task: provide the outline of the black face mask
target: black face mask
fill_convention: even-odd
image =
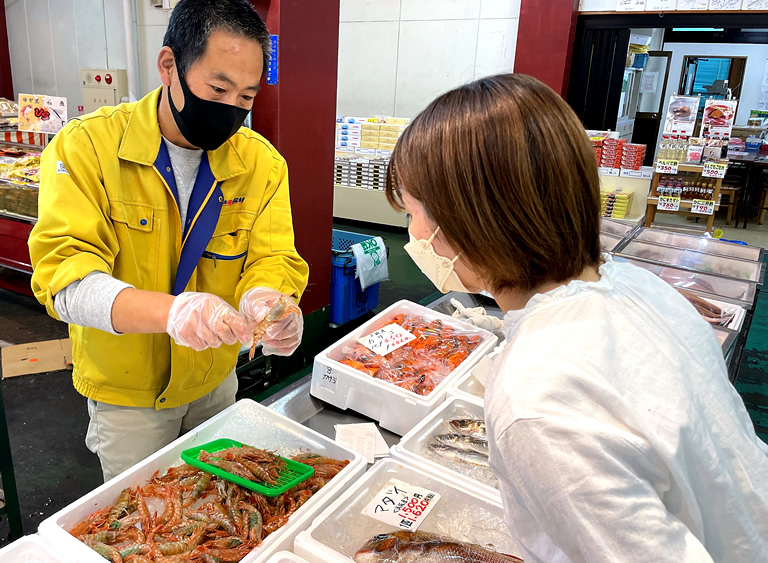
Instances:
[[[217,149],[233,136],[242,125],[250,110],[226,104],[202,99],[192,93],[183,77],[179,74],[179,80],[184,96],[184,107],[179,113],[172,99],[170,86],[168,92],[171,111],[177,126],[184,137],[189,143],[204,150],[209,151]]]

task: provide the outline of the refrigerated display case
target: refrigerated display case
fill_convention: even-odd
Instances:
[[[707,273],[754,282],[759,285],[763,283],[765,263],[745,260],[678,248],[637,240],[632,240],[617,253],[621,256],[641,258],[655,263],[673,266],[683,269]]]
[[[600,238],[601,248],[603,252],[613,252],[617,249],[623,238],[619,236],[603,232],[600,232]]]
[[[731,243],[707,237],[676,233],[650,228],[640,228],[633,239],[652,243],[711,254],[758,262],[763,262],[764,249],[758,247]]]

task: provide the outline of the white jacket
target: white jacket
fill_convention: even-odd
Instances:
[[[599,282],[575,282],[534,297],[523,310],[509,312],[504,319],[507,344],[495,361],[486,388],[486,418],[489,428],[491,465],[499,479],[506,521],[527,562],[603,561],[608,562],[768,562],[768,447],[757,437],[742,400],[728,380],[724,360],[713,330],[681,295],[650,272],[606,258]]]

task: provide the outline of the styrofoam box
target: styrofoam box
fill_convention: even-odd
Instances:
[[[69,563],[69,560],[59,555],[37,535],[30,535],[19,539],[2,549],[0,549],[0,563]]]
[[[342,409],[351,409],[378,421],[382,427],[402,436],[444,401],[447,390],[451,383],[473,368],[495,345],[497,338],[491,333],[403,299],[396,303],[315,357],[311,386],[311,395]],[[389,319],[400,313],[408,313],[420,315],[428,321],[439,319],[449,326],[481,334],[483,338],[470,355],[427,396],[421,396],[358,371],[331,358],[348,342],[354,342],[382,327],[384,320]]]
[[[433,475],[414,465],[388,458],[378,462],[329,507],[314,520],[310,527],[296,537],[294,552],[312,563],[349,563],[351,557],[375,535],[394,531],[398,529],[361,513],[371,501],[387,484],[391,479],[398,479],[408,484],[424,488],[442,495],[421,524],[419,531],[430,532],[481,545],[493,545],[497,551],[513,555],[518,555],[517,546],[508,532],[503,519],[503,510],[499,499],[487,497],[481,490],[453,481],[451,477]]]
[[[451,397],[403,437],[400,442],[390,449],[392,458],[412,464],[437,475],[449,475],[459,482],[465,482],[484,491],[487,496],[500,498],[494,475],[489,467],[480,467],[460,463],[447,458],[443,459],[436,455],[434,457],[427,454],[427,447],[435,435],[453,432],[447,422],[454,418],[476,418],[484,421],[484,410],[482,402],[475,399],[464,399]],[[484,482],[477,478],[482,476],[486,478]]]
[[[265,563],[308,563],[305,559],[295,554],[288,551],[281,551],[275,554]]]
[[[474,368],[452,382],[448,389],[446,397],[446,401],[453,397],[461,398],[466,400],[484,403],[485,385],[481,382],[486,380],[491,364],[491,359],[490,355],[486,355]]]
[[[131,468],[53,515],[40,524],[39,533],[49,544],[79,563],[103,563],[103,558],[72,536],[67,531],[94,512],[115,502],[123,489],[144,485],[156,471],[165,472],[168,468],[181,464],[180,453],[184,450],[220,438],[229,438],[254,446],[276,451],[283,455],[296,454],[301,447],[332,458],[350,460],[349,465],[297,510],[285,526],[267,537],[262,544],[241,561],[247,563],[264,561],[276,552],[290,548],[296,534],[307,526],[318,513],[365,471],[366,462],[360,455],[337,444],[324,436],[253,401],[243,399]]]
[[[699,296],[703,299],[715,305],[727,313],[733,313],[734,316],[730,323],[725,327],[736,331],[740,330],[746,315],[745,309],[739,306],[712,299]]]

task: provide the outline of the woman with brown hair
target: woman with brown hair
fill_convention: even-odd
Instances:
[[[768,561],[768,447],[757,437],[740,396],[729,383],[723,358],[713,331],[682,296],[653,274],[599,253],[599,179],[593,153],[579,119],[556,93],[536,79],[521,75],[502,75],[482,79],[442,95],[415,119],[394,148],[386,192],[391,204],[411,215],[409,254],[441,291],[491,292],[504,312],[506,344],[495,359],[486,387],[485,415],[489,433],[491,465],[498,478],[507,523],[526,561],[558,562],[571,561]]]

